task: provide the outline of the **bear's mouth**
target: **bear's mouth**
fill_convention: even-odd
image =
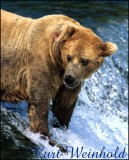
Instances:
[[[71,84],[67,84],[64,80],[64,85],[69,89],[73,89],[77,87],[80,83],[76,83],[78,82]]]

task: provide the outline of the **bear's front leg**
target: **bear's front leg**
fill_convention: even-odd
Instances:
[[[54,127],[65,126],[67,128],[68,128],[70,120],[71,120],[71,117],[74,110],[74,106],[75,107],[79,92],[80,92],[81,86],[80,84],[78,87],[77,87],[73,89],[66,88],[65,85],[62,85],[59,90],[58,92],[53,100],[52,110],[54,115],[57,119],[59,121],[59,125],[58,123],[53,124]]]
[[[32,105],[29,105],[29,111],[28,115],[29,113],[30,125],[30,130],[34,132],[35,133],[40,132],[41,134],[50,138],[49,136],[48,123],[48,111],[47,111],[43,113],[42,112],[43,108],[39,113],[38,109],[35,108],[39,108],[35,106],[37,105],[34,106]]]
[[[49,137],[48,122],[48,115],[50,99],[51,95],[50,94],[50,89],[46,86],[50,86],[48,85],[47,84],[47,79],[46,82],[44,77],[40,77],[39,79],[39,76],[35,74],[36,75],[31,75],[30,80],[30,85],[28,87],[28,96],[29,110],[30,126],[30,130],[34,132],[35,133],[39,132],[41,134]],[[37,74],[42,75],[41,73],[39,74],[39,73]]]
[[[59,144],[56,143],[58,142],[53,141],[50,136],[49,134],[48,125],[48,105],[45,106],[39,105],[40,106],[36,105],[29,105],[29,110],[30,126],[30,130],[34,132],[35,133],[39,132],[39,134],[40,132],[42,136],[40,136],[44,139],[46,139],[46,135],[47,136],[49,140],[49,144],[53,146],[55,146],[55,145],[59,148],[61,152],[66,152],[66,150]]]

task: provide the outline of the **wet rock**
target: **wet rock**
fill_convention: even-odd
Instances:
[[[31,148],[35,148],[37,147],[36,144],[35,144],[23,134],[20,130],[27,127],[27,122],[26,124],[24,120],[21,120],[20,122],[19,115],[16,115],[16,112],[15,114],[10,111],[5,110],[7,109],[1,108],[1,147],[1,159],[30,159],[34,158],[34,154]]]

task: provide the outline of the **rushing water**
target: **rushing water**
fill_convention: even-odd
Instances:
[[[64,14],[78,20],[83,25],[90,28],[105,41],[112,41],[118,45],[119,51],[109,58],[106,58],[105,62],[101,68],[89,79],[85,81],[84,85],[81,90],[77,104],[68,130],[62,129],[56,129],[51,127],[51,122],[53,117],[51,110],[49,116],[49,127],[54,139],[64,146],[73,146],[74,150],[79,146],[79,150],[83,146],[85,152],[101,151],[104,146],[106,153],[110,152],[114,153],[119,146],[119,153],[125,150],[125,154],[128,153],[128,101],[128,18],[127,11],[128,1],[94,1],[90,2],[82,1],[43,1],[2,1],[2,9],[10,11],[25,16],[35,18],[50,14]],[[16,105],[8,103],[2,103],[1,112],[1,139],[2,151],[1,158],[18,159],[32,159],[38,157],[39,159],[44,158],[44,152],[57,152],[59,148],[50,146],[47,141],[41,139],[39,134],[35,134],[29,131],[28,126],[29,122],[27,114],[27,102],[22,102]],[[62,154],[60,158],[71,158],[71,152],[69,147],[69,154]],[[129,155],[125,155],[126,160]],[[77,156],[73,157],[77,159]],[[83,158],[81,155],[79,158]],[[111,153],[109,155],[110,158]]]

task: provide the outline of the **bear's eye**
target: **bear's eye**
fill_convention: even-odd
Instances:
[[[72,58],[69,54],[67,57],[67,61],[69,62],[73,59]]]
[[[81,63],[83,66],[87,66],[89,64],[90,60],[86,59],[81,59]]]

